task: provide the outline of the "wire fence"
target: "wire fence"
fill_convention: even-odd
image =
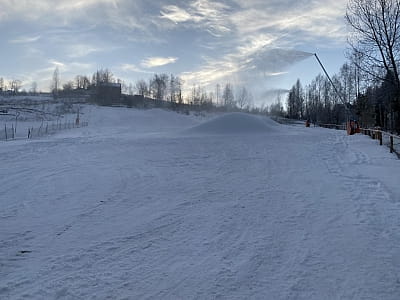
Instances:
[[[4,141],[18,139],[32,139],[54,134],[61,131],[76,128],[87,127],[89,122],[78,122],[66,121],[64,122],[56,122],[48,123],[50,122],[43,123],[38,127],[32,127],[24,128],[23,131],[19,129],[19,133],[22,133],[17,135],[17,130],[14,124],[10,125],[5,124],[3,130],[0,129],[0,140]]]
[[[15,137],[15,129],[13,123],[10,128],[6,123],[4,127],[1,131],[0,129],[0,140],[5,140],[14,139]]]

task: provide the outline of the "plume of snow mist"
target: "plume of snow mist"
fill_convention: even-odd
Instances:
[[[255,105],[270,104],[281,98],[283,101],[288,91],[286,90],[280,90],[276,88],[281,85],[282,76],[288,73],[291,67],[305,59],[306,59],[314,55],[313,53],[306,52],[293,49],[264,47],[259,50],[247,56],[238,74],[238,81],[247,86],[248,86],[253,93]]]
[[[289,67],[315,54],[302,51],[292,49],[274,48],[263,48],[250,56],[247,65],[248,68],[256,71],[267,76],[279,75],[285,73]]]

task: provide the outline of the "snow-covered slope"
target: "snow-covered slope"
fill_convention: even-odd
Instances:
[[[161,110],[139,110],[88,106],[82,115],[89,121],[90,127],[76,129],[38,140],[1,143],[0,198],[0,299],[279,299],[400,299],[400,188],[398,184],[400,160],[365,136],[347,136],[343,131],[276,125],[277,134],[247,134],[191,135],[185,130],[209,121]]]

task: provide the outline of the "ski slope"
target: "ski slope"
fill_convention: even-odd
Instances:
[[[342,131],[275,124],[269,119],[239,114],[221,116],[214,119],[182,115],[162,110],[142,110],[86,106],[85,113],[89,127],[62,132],[56,135],[30,141],[20,140],[0,144],[0,299],[400,299],[400,161],[385,148],[364,136],[348,136]],[[237,124],[244,124],[238,132]]]

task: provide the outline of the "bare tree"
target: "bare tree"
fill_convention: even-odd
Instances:
[[[346,103],[351,103],[356,99],[357,93],[356,89],[357,85],[357,82],[356,75],[355,71],[349,63],[346,63],[341,66],[338,76],[339,74],[340,87],[342,88],[341,93],[342,91],[342,98],[344,99]]]
[[[304,114],[304,92],[301,84],[299,78],[289,92],[287,102],[287,109],[289,117],[295,119],[299,119],[303,118]]]
[[[196,105],[200,105],[201,91],[201,87],[199,86],[193,85],[191,92],[191,98],[190,100],[191,104]]]
[[[284,109],[281,102],[281,96],[278,92],[277,97],[275,103],[271,104],[269,108],[269,114],[273,116],[284,117]]]
[[[74,82],[72,81],[68,81],[67,83],[63,84],[63,93],[67,94],[71,94],[74,89]]]
[[[86,90],[89,89],[90,85],[90,81],[88,77],[83,75],[77,75],[75,78],[75,85],[76,89],[82,89]]]
[[[176,99],[179,104],[182,104],[183,102],[183,98],[182,93],[183,83],[184,83],[182,79],[178,76],[176,77],[175,78],[175,85]]]
[[[240,109],[248,108],[250,106],[252,98],[251,94],[247,91],[246,87],[242,87],[237,94],[236,98],[236,102]]]
[[[400,132],[400,120],[399,116],[400,108],[400,80],[399,75],[400,53],[400,0],[350,0],[347,10],[346,17],[347,22],[353,29],[353,35],[350,40],[350,45],[354,54],[358,59],[359,67],[364,73],[368,74],[370,78],[375,80],[374,84],[377,86],[379,81],[385,82],[384,89],[390,91],[389,103],[388,107],[391,121],[390,127]],[[378,119],[375,122],[382,124],[388,123]],[[375,100],[375,104],[381,109],[382,105]],[[374,93],[369,93],[368,97],[374,96]]]
[[[53,73],[52,83],[51,88],[52,94],[53,92],[53,97],[56,98],[58,97],[58,93],[60,88],[60,78],[59,71],[58,67],[56,67]]]
[[[166,74],[155,74],[151,81],[150,87],[152,94],[153,97],[157,100],[165,100],[167,85],[168,80],[169,76]]]
[[[172,74],[171,73],[169,80],[169,98],[170,102],[176,102],[176,79],[174,75]]]
[[[92,84],[96,86],[103,84],[112,83],[116,82],[115,81],[113,73],[110,70],[106,69],[100,69],[95,72],[92,77]]]
[[[4,79],[1,77],[0,78],[0,91],[4,91],[5,89]]]
[[[229,83],[227,83],[224,88],[222,98],[224,102],[224,106],[229,109],[232,109],[236,107],[235,98],[234,99],[233,89],[232,85]]]
[[[216,87],[216,105],[220,105],[220,98],[221,88],[220,84],[217,84]]]
[[[210,101],[206,91],[203,87],[200,92],[200,104],[203,105],[209,103]]]
[[[138,94],[143,96],[148,95],[148,89],[149,91],[148,84],[143,80],[138,80],[135,85],[135,88]]]
[[[14,94],[17,94],[21,88],[22,84],[23,83],[19,80],[15,79],[11,81],[11,89]]]
[[[378,78],[384,81],[386,74],[393,72],[394,84],[400,89],[400,82],[398,69],[400,57],[400,0],[350,0],[347,8],[346,17],[347,22],[353,30],[353,34],[349,39],[349,43],[354,53],[359,59],[359,67],[374,78]]]

